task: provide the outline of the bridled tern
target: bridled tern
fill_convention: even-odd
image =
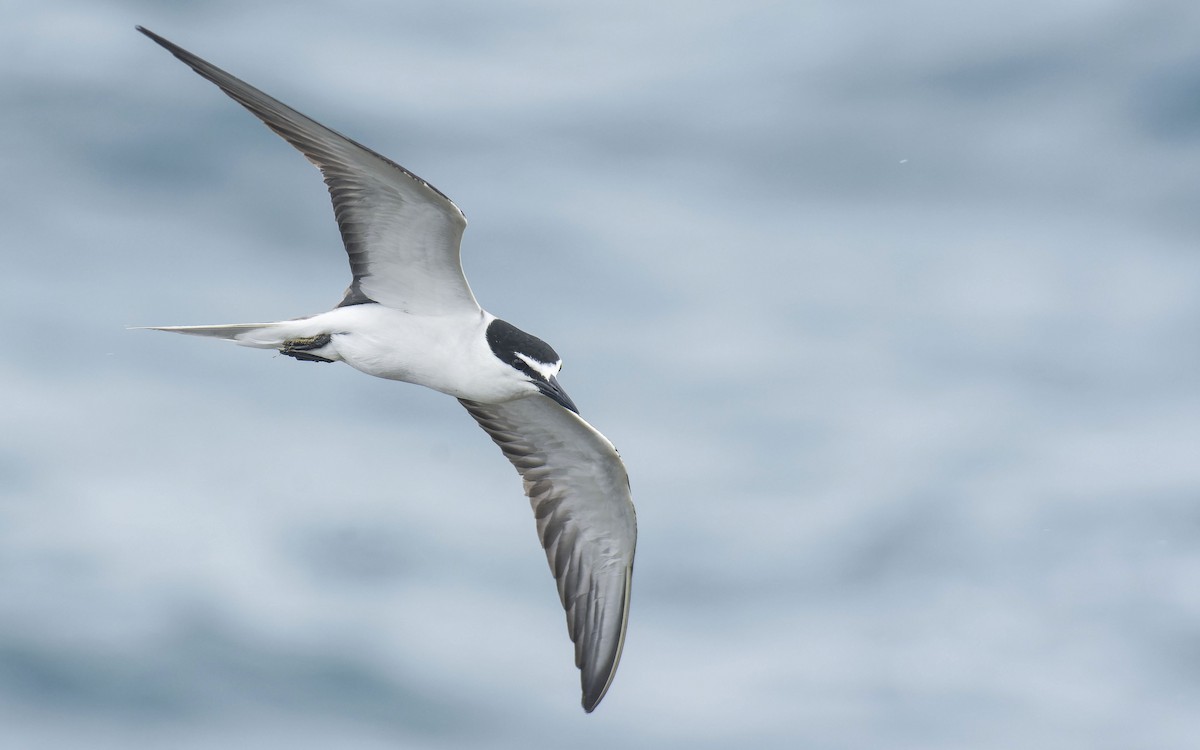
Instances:
[[[590,713],[608,690],[619,662],[626,632],[637,524],[626,471],[615,447],[583,418],[556,378],[563,364],[551,346],[480,308],[462,272],[459,244],[467,222],[462,212],[446,195],[398,164],[316,122],[141,26],[141,31],[234,99],[297,149],[322,172],[349,260],[353,280],[335,309],[316,315],[271,323],[154,327],[159,330],[230,340],[244,346],[275,350],[301,361],[343,362],[369,375],[422,385],[456,397],[499,447],[520,474],[535,515],[538,533],[556,582],[581,675],[583,708]]]

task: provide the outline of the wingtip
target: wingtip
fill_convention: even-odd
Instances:
[[[159,45],[178,56],[183,50],[169,40],[163,37],[141,25],[136,25],[135,29]]]
[[[606,695],[615,675],[617,665],[615,661],[602,677],[598,675],[591,675],[590,680],[586,670],[583,675],[581,704],[586,713],[592,713]],[[616,658],[619,660],[619,653]]]
[[[604,698],[607,693],[612,681],[612,675],[615,674],[615,668],[607,680],[597,689],[594,685],[589,690],[586,686],[582,692],[581,705],[585,712],[589,714],[593,713]]]
[[[589,682],[588,675],[589,670],[585,670],[581,673],[583,692],[581,703],[586,713],[592,713],[606,695],[613,682],[622,657],[628,628],[628,624],[633,566],[632,562],[625,568],[625,582],[623,596],[621,621],[617,644],[612,656],[612,660],[608,668],[603,674],[603,680],[594,674]]]
[[[592,684],[588,684],[585,677],[581,700],[581,705],[586,713],[592,713],[604,698],[613,680],[616,670],[615,663],[603,681],[595,680]]]

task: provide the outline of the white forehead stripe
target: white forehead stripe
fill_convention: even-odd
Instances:
[[[540,374],[544,379],[548,379],[557,375],[561,368],[561,361],[549,364],[543,363],[524,354],[519,352],[515,352],[516,356],[526,363],[529,367]]]

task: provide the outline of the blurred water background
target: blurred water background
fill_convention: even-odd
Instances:
[[[6,748],[974,748],[1192,748],[1200,728],[1200,5],[1182,0],[562,3],[540,0],[167,3],[15,0],[0,30],[0,662],[0,745]],[[132,29],[139,22],[411,168],[454,198],[470,217],[463,262],[482,305],[552,343],[567,360],[563,382],[584,413],[622,449],[632,477],[641,530],[629,640],[613,689],[594,715],[584,716],[562,615],[516,474],[454,400],[429,391],[215,342],[126,330],[126,326],[270,320],[324,311],[338,300],[349,275],[323,186],[309,164],[227,98]]]

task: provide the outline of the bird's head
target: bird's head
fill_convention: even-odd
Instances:
[[[496,358],[511,370],[510,375],[528,384],[529,393],[539,392],[578,415],[578,409],[557,381],[557,377],[562,367],[562,361],[558,354],[545,342],[500,319],[495,319],[488,326],[486,336],[488,344]]]

